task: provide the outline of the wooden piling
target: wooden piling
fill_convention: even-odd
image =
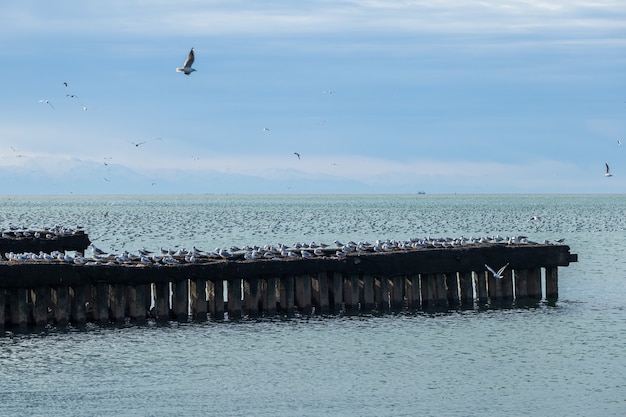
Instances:
[[[54,311],[54,317],[56,322],[58,326],[67,326],[69,322],[71,309],[71,305],[69,293],[69,288],[66,286],[60,286],[55,288],[56,298],[56,303]]]
[[[527,290],[528,298],[538,300],[542,299],[541,268],[533,268],[527,270]]]
[[[270,317],[275,316],[276,312],[277,298],[277,285],[278,279],[273,275],[269,275],[266,280],[266,296],[264,304],[265,304],[265,315]]]
[[[450,273],[446,273],[445,275],[447,291],[447,300],[448,306],[454,308],[460,305],[459,286],[458,277],[456,272],[452,272]]]
[[[291,275],[280,276],[280,299],[281,313],[289,317],[293,316],[295,311],[295,298],[294,277]]]
[[[27,327],[28,323],[27,289],[23,288],[15,288],[10,291],[9,306],[10,304],[10,320],[13,326],[17,326],[23,328]]]
[[[326,271],[317,273],[318,298],[320,314],[328,314],[330,309],[329,296],[329,278],[328,273]]]
[[[92,288],[95,292],[94,303],[94,320],[101,323],[109,323],[109,284],[104,282],[99,282]]]
[[[460,298],[461,305],[466,306],[472,305],[474,301],[474,294],[473,285],[474,279],[472,271],[464,271],[459,273]]]
[[[261,279],[254,277],[249,277],[244,282],[244,296],[245,308],[246,314],[250,317],[257,317],[260,315],[260,311],[259,304],[261,304]]]
[[[6,299],[6,290],[1,288],[0,289],[0,331],[2,331],[5,327],[5,319]]]
[[[447,307],[448,290],[446,282],[446,275],[443,273],[437,273],[434,280],[435,286],[435,292],[436,296],[435,301],[435,306],[440,308]]]
[[[212,279],[207,281],[208,305],[210,314],[213,320],[223,320],[225,307],[224,306],[224,281],[221,279]]]
[[[199,278],[190,280],[190,304],[192,317],[196,320],[201,321],[206,321],[207,319],[208,306],[207,297],[207,280],[203,278]]]
[[[434,297],[432,292],[431,277],[429,274],[420,274],[420,291],[422,303],[422,308],[427,309],[433,307]]]
[[[170,286],[169,282],[157,282],[154,287],[155,297],[155,308],[156,316],[157,320],[162,321],[168,321],[170,317],[169,318],[170,308]]]
[[[308,273],[303,275],[294,277],[295,301],[299,311],[303,314],[311,314],[311,304],[312,288],[311,277]]]
[[[524,300],[528,298],[528,269],[517,269],[514,271],[515,287],[515,300]]]
[[[364,301],[361,307],[362,311],[370,311],[374,310],[375,306],[375,288],[374,277],[369,274],[364,274],[363,279]]]
[[[332,272],[332,292],[331,294],[333,302],[333,309],[335,313],[339,313],[343,308],[343,275],[339,272]]]
[[[50,304],[51,295],[50,292],[50,286],[39,286],[34,289],[34,301],[33,316],[34,322],[37,327],[41,327],[45,326],[48,322],[48,308]]]
[[[546,299],[552,301],[558,299],[558,271],[557,267],[545,267],[545,277]]]
[[[236,319],[240,319],[242,316],[242,278],[234,278],[228,280],[227,290],[228,304],[228,316],[230,320]]]
[[[488,272],[481,270],[476,272],[475,273],[475,282],[476,288],[477,298],[479,302],[484,303],[488,300],[489,294],[488,286],[489,282],[488,277]]]
[[[379,311],[386,312],[390,310],[391,306],[390,289],[389,280],[387,276],[379,276],[380,288],[380,295],[381,297],[379,302],[377,302],[378,307]]]
[[[503,273],[503,277],[504,278],[500,279],[502,286],[501,285],[502,291],[502,301],[512,301],[514,297],[513,284],[513,271],[511,268],[507,268]]]
[[[126,301],[125,296],[126,288],[125,284],[115,283],[110,286],[110,319],[111,321],[120,323],[125,321],[125,311]]]
[[[189,279],[183,279],[172,282],[172,310],[174,318],[178,321],[182,322],[186,322],[189,317]]]
[[[400,275],[394,275],[391,280],[392,287],[391,290],[391,306],[392,310],[396,310],[397,311],[403,309],[404,305],[404,277]]]
[[[73,324],[83,325],[87,321],[86,312],[87,293],[90,291],[90,285],[81,284],[74,286],[71,290],[71,309],[70,319]]]

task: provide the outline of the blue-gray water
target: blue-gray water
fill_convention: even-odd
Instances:
[[[564,238],[580,261],[559,271],[560,300],[554,305],[520,309],[451,311],[447,313],[343,317],[315,317],[289,320],[223,322],[111,327],[89,326],[83,330],[51,329],[35,333],[6,333],[0,340],[0,415],[83,416],[208,416],[621,416],[626,415],[626,250],[626,196],[210,196],[142,196],[4,197],[0,202],[0,225],[54,226],[83,226],[97,246],[110,251],[198,246],[205,250],[219,246],[304,241],[320,241],[449,236],[526,235],[535,240]],[[542,216],[541,223],[527,221],[533,215]]]

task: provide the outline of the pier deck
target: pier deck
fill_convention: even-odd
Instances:
[[[346,257],[320,256],[309,259],[297,258],[246,260],[239,256],[229,260],[211,259],[158,266],[131,262],[90,266],[64,262],[0,262],[0,327],[56,324],[134,320],[139,322],[152,318],[159,320],[201,320],[230,318],[301,314],[403,310],[452,309],[482,303],[507,303],[558,299],[558,269],[578,260],[566,245],[538,244],[482,244],[464,247],[425,248],[376,253],[349,253]],[[498,268],[508,263],[503,279],[497,279],[486,271],[485,264]]]

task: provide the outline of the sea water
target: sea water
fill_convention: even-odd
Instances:
[[[524,235],[535,241],[563,239],[580,260],[559,271],[559,301],[554,305],[543,302],[534,307],[502,309],[462,309],[433,314],[412,312],[397,314],[262,319],[218,322],[96,326],[89,324],[82,328],[48,328],[42,331],[6,331],[0,339],[0,415],[71,416],[476,416],[626,416],[626,249],[626,196],[539,195],[473,196],[442,195],[284,196],[250,195],[170,196],[11,196],[0,199],[0,226],[83,226],[96,246],[107,251],[196,247],[206,250],[222,247],[315,241],[397,239],[416,237],[464,237]]]

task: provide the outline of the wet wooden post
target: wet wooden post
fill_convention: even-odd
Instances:
[[[472,305],[474,301],[473,284],[473,275],[472,271],[465,271],[459,273],[459,280],[461,299],[460,298],[461,305],[466,306]]]
[[[11,290],[10,301],[10,309],[11,313],[10,318],[11,322],[14,326],[25,327],[28,325],[28,316],[27,293],[27,289],[23,288],[15,288]]]
[[[433,307],[434,299],[432,292],[432,288],[431,281],[434,281],[431,274],[420,274],[420,289],[422,304],[422,308],[427,309]]]
[[[190,290],[191,312],[192,316],[195,320],[202,321],[207,321],[207,280],[203,278],[198,278],[190,281]]]
[[[209,311],[212,319],[217,320],[222,320],[224,317],[224,281],[221,279],[207,279],[208,303]]]
[[[332,279],[332,286],[333,306],[333,310],[337,313],[341,311],[343,307],[343,275],[339,272],[333,272]]]
[[[147,300],[146,293],[149,289],[148,284],[137,284],[133,286],[130,286],[128,294],[129,298],[129,315],[131,319],[139,323],[145,322],[146,318],[146,313],[149,308],[146,304]]]
[[[54,312],[55,322],[60,326],[66,326],[69,322],[71,307],[69,292],[69,288],[66,286],[60,286],[55,288],[56,296],[56,304]]]
[[[295,305],[294,282],[294,275],[285,275],[280,278],[281,293],[280,294],[281,297],[280,302],[281,308],[287,316],[293,316],[294,312]]]
[[[95,285],[94,289],[96,293],[94,300],[94,320],[101,323],[109,323],[109,284],[105,282],[99,282]]]
[[[488,271],[476,271],[475,274],[475,281],[477,298],[479,302],[483,303],[487,301],[489,293],[488,290]]]
[[[260,293],[260,286],[261,280],[256,277],[247,278],[244,282],[244,294],[245,308],[246,312],[249,317],[258,317],[260,312],[259,313]]]
[[[277,279],[274,275],[267,277],[266,284],[267,288],[266,293],[265,310],[265,314],[270,317],[275,316],[276,312],[276,304],[277,296],[276,298],[277,286]]]
[[[435,274],[436,290],[436,296],[435,303],[437,307],[446,307],[448,303],[448,289],[446,281],[446,274],[442,273]]]
[[[170,317],[169,318],[170,306],[170,286],[169,282],[157,282],[155,285],[155,304],[156,316],[157,320],[162,321],[168,321]]]
[[[80,284],[72,288],[71,297],[71,313],[70,318],[73,324],[84,324],[86,321],[86,310],[87,294],[90,289],[90,284]]]
[[[172,307],[173,315],[177,321],[182,322],[188,321],[189,315],[189,279],[181,279],[183,280],[178,280],[172,283],[172,291],[173,295],[172,300]]]
[[[382,311],[389,311],[390,307],[391,307],[390,292],[389,278],[386,276],[381,276],[380,279],[380,294],[381,292],[380,309]]]
[[[394,275],[391,279],[392,286],[391,297],[391,304],[392,310],[402,310],[404,303],[404,293],[403,295],[404,287],[404,277],[400,275]]]
[[[51,290],[49,286],[44,285],[34,288],[35,301],[33,313],[35,325],[39,327],[42,327],[46,325],[48,321],[48,307],[50,303],[51,297]]]
[[[496,279],[490,272],[488,275],[488,288],[489,298],[492,300],[501,300],[503,297],[502,279]]]
[[[363,311],[372,311],[375,307],[374,282],[374,277],[369,274],[363,274],[364,301],[362,307],[361,305]]]
[[[125,284],[116,283],[111,285],[110,307],[111,313],[111,320],[115,322],[124,322],[125,318]]]
[[[527,269],[514,270],[515,278],[515,298],[519,300],[523,300],[528,298],[528,273]]]
[[[308,273],[303,275],[294,277],[295,297],[295,303],[302,314],[311,314],[311,298],[312,290],[311,277]]]
[[[445,273],[447,292],[447,300],[448,306],[453,307],[457,307],[460,305],[459,288],[458,276],[456,272]]]
[[[329,311],[329,280],[328,273],[325,271],[317,273],[317,278],[319,298],[318,300],[321,314],[327,314]]]
[[[357,312],[359,308],[360,279],[358,274],[351,274],[346,281],[346,286],[344,286],[344,293],[346,296],[346,310],[350,310],[352,312]]]
[[[500,279],[501,283],[502,295],[502,301],[512,301],[514,296],[513,287],[513,269],[507,268],[503,273],[503,278]]]
[[[242,278],[230,278],[228,281],[227,295],[228,297],[228,313],[229,319],[240,319],[242,315],[242,307],[241,309],[242,301]]]
[[[5,318],[6,300],[6,290],[2,288],[0,288],[0,330],[2,330],[5,328],[5,324],[6,316]]]
[[[419,310],[421,306],[420,295],[420,278],[419,274],[415,274],[407,277],[407,296],[411,295],[410,296],[408,306],[409,310]]]
[[[558,299],[558,267],[545,267],[545,277],[546,299],[552,301]]]
[[[542,298],[541,273],[541,268],[533,268],[527,270],[527,294],[530,299],[541,300]]]

